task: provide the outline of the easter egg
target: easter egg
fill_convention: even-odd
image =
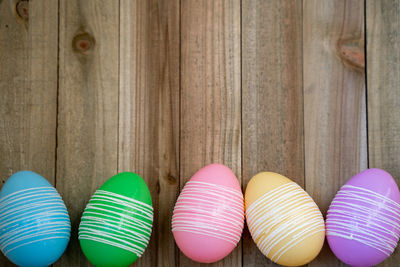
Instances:
[[[134,262],[143,254],[148,243],[151,235],[153,219],[153,212],[151,196],[148,188],[145,182],[139,175],[129,172],[124,172],[116,175],[107,180],[94,194],[87,205],[83,213],[79,227],[79,239],[82,251],[91,263],[97,267],[106,266],[120,267],[129,265]]]
[[[324,219],[318,207],[312,199],[299,185],[287,178],[279,174],[271,172],[261,172],[253,177],[248,183],[245,194],[245,207],[247,224],[252,237],[260,251],[271,260],[279,264],[286,266],[298,266],[306,264],[315,258],[318,254],[323,246],[325,234]]]
[[[68,212],[62,199],[54,187],[44,178],[38,174],[30,171],[21,171],[12,175],[3,186],[0,192],[0,246],[1,250],[6,257],[15,264],[19,266],[48,266],[58,260],[65,250],[69,242],[71,227]]]
[[[225,257],[235,248],[241,237],[244,223],[244,209],[243,196],[240,185],[234,173],[226,166],[219,164],[211,164],[201,169],[187,182],[179,196],[173,211],[172,224],[172,230],[175,241],[182,252],[188,257],[195,261],[203,263],[209,263],[217,261]]]
[[[397,185],[391,175],[380,169],[368,169],[356,175],[343,185],[334,198],[329,208],[326,221],[327,237],[328,242],[331,249],[338,258],[345,263],[354,266],[371,266],[376,265],[386,259],[395,250],[400,234],[400,193]]]

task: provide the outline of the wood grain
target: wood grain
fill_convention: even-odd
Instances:
[[[400,154],[400,111],[399,107],[400,99],[400,16],[400,1],[372,1],[368,0],[366,7],[367,55],[368,118],[369,156],[369,166],[383,169],[389,172],[396,180],[399,185],[400,180],[400,168],[399,164]],[[400,260],[400,253],[398,248],[393,255],[379,266],[397,266]]]
[[[171,231],[171,220],[173,208],[179,191],[179,56],[179,0],[169,1],[138,1],[122,0],[120,7],[120,66],[119,153],[119,171],[133,171],[142,176],[147,183],[151,192],[154,210],[154,218],[153,231],[150,243],[144,254],[134,266],[176,266],[178,253]]]
[[[55,265],[60,266],[88,266],[88,262],[82,253],[79,245],[77,233],[81,215],[88,201],[94,192],[109,178],[117,173],[118,131],[118,108],[119,26],[119,3],[115,1],[73,1],[60,1],[59,64],[59,100],[58,123],[57,176],[57,188],[63,197],[71,217],[72,229],[70,244],[65,254]]]
[[[400,183],[400,119],[400,1],[394,0],[362,0],[268,0],[204,0],[200,1],[164,0],[135,1],[77,0],[42,1],[0,0],[0,178],[2,183],[17,170],[29,169],[39,173],[56,186],[65,201],[72,220],[72,234],[70,246],[55,266],[91,266],[80,250],[77,233],[82,212],[93,192],[109,178],[122,170],[136,172],[146,180],[152,195],[155,212],[153,233],[147,250],[134,266],[199,266],[181,253],[175,245],[171,231],[171,216],[178,193],[197,170],[210,163],[217,162],[229,166],[236,174],[244,189],[251,178],[260,171],[274,171],[289,177],[305,188],[325,214],[335,193],[350,177],[369,166],[386,169]],[[276,266],[258,251],[245,226],[242,243],[226,258],[212,266]],[[320,256],[308,266],[343,266],[326,246]],[[400,259],[398,250],[380,266],[397,266]],[[0,266],[14,266],[0,255]],[[366,55],[364,49],[364,34],[367,42]]]
[[[304,73],[304,112],[306,189],[314,199],[325,216],[325,214],[335,194],[344,183],[354,175],[367,167],[365,94],[365,78],[363,70],[352,66],[342,57],[340,43],[348,44],[348,39],[360,40],[358,51],[363,53],[364,23],[364,1],[334,1],[306,0],[303,6],[303,51]],[[326,246],[316,260],[309,264],[309,266],[337,266],[341,264]]]
[[[182,1],[181,12],[181,118],[180,145],[180,170],[181,176],[180,183],[181,189],[185,183],[197,170],[210,163],[222,163],[231,168],[241,182],[241,111],[240,60],[240,0],[219,1]],[[242,266],[241,244],[239,243],[236,249],[222,261],[212,265],[214,266]],[[199,266],[180,253],[180,266]]]
[[[47,0],[43,1],[27,2],[20,5],[20,12],[27,11],[21,16],[17,13],[16,8],[18,1],[0,1],[0,177],[2,185],[10,175],[21,170],[31,170],[38,173],[54,184],[55,180],[56,113],[57,93],[57,57],[58,5],[56,1]],[[0,266],[13,266],[1,253],[0,260]]]
[[[242,75],[243,87],[242,91],[243,101],[243,176],[245,185],[256,174],[262,171],[273,171],[289,177],[300,185],[304,186],[303,118],[302,71],[302,8],[301,1],[263,1],[245,1],[242,5],[243,28],[242,33]],[[266,258],[257,248],[246,228],[243,244],[243,266],[278,266]]]

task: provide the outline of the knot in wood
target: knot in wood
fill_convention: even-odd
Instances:
[[[72,46],[73,50],[79,53],[83,54],[93,48],[95,43],[93,36],[86,32],[82,33],[80,33],[76,35],[75,36],[73,39]]]
[[[25,0],[20,0],[22,1],[18,1],[16,5],[16,12],[18,16],[24,20],[28,20],[29,18],[29,1]]]
[[[342,39],[338,41],[338,52],[339,56],[344,62],[345,63],[358,70],[362,70],[362,72],[365,68],[365,60],[364,43],[364,39],[362,38],[350,38],[348,39]]]

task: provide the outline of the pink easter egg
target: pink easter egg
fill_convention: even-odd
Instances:
[[[244,205],[243,196],[239,182],[233,172],[226,166],[219,164],[211,164],[199,170],[185,185],[177,201],[173,212],[172,223],[172,231],[176,242],[181,251],[188,257],[195,261],[203,263],[208,263],[215,262],[222,259],[232,251],[240,240],[244,223]]]
[[[373,266],[378,264],[390,256],[396,247],[400,236],[400,193],[396,183],[390,174],[380,169],[368,169],[352,177],[339,191],[336,195],[331,204],[328,211],[326,223],[326,233],[328,242],[330,247],[336,256],[343,262],[352,266]]]

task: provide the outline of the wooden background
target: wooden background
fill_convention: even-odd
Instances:
[[[29,1],[0,0],[0,176],[3,183],[13,173],[22,169],[29,169],[41,174],[54,184],[67,204],[73,227],[70,246],[55,266],[89,266],[77,242],[77,230],[81,214],[92,193],[108,178],[121,171],[137,171],[146,181],[151,191],[155,210],[154,230],[147,251],[134,266],[198,266],[180,253],[175,245],[170,228],[171,213],[179,191],[194,172],[206,164],[216,162],[226,164],[235,172],[244,189],[252,176],[261,171],[275,171],[289,177],[306,189],[325,214],[332,198],[342,184],[355,174],[369,167],[384,168],[400,181],[400,0],[257,0],[84,0],[33,0]],[[212,266],[274,266],[258,251],[245,228],[242,242],[228,257]],[[319,257],[308,266],[342,266],[326,246]],[[400,266],[400,252],[398,251],[380,266]],[[0,261],[2,267],[11,265],[2,255]]]

